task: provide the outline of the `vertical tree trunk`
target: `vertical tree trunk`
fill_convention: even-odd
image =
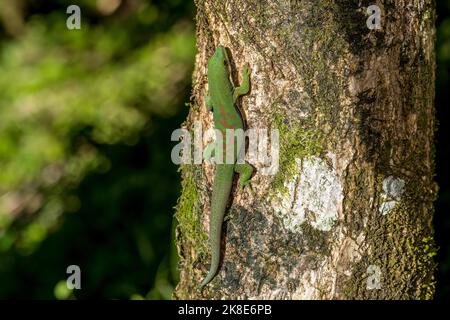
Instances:
[[[435,4],[433,0],[398,0],[358,1],[342,0],[306,1],[286,0],[268,1],[232,0],[228,1],[198,0],[196,68],[194,74],[193,104],[185,126],[192,131],[196,120],[201,122],[204,130],[213,126],[211,115],[206,111],[204,100],[207,90],[206,63],[218,44],[229,47],[237,73],[247,61],[251,70],[251,90],[240,105],[248,128],[278,129],[280,134],[280,159],[278,172],[270,177],[261,174],[262,165],[254,162],[253,192],[233,190],[229,206],[230,220],[224,225],[224,258],[216,279],[201,293],[197,286],[207,272],[209,263],[208,230],[214,166],[205,164],[182,166],[183,189],[175,214],[179,222],[177,240],[180,257],[180,282],[174,294],[175,298],[290,299],[427,299],[434,295],[434,248],[432,218],[436,187],[433,180],[434,84],[435,65],[434,44]],[[381,9],[380,29],[369,29],[367,9],[373,3]]]

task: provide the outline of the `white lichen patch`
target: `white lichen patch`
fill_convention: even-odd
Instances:
[[[384,215],[388,214],[397,204],[401,199],[402,194],[404,193],[405,181],[399,178],[393,176],[389,176],[383,180],[383,185],[382,187],[383,191],[381,195],[382,202],[379,208],[380,213]]]
[[[285,180],[285,186],[288,192],[278,194],[273,204],[274,207],[282,219],[285,227],[289,230],[296,232],[300,232],[300,225],[306,221],[313,227],[321,231],[330,231],[338,218],[338,214],[341,209],[343,197],[343,190],[337,174],[325,161],[318,157],[312,157],[297,161],[298,167],[298,173],[286,182]]]

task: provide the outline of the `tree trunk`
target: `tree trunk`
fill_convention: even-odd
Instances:
[[[230,49],[234,66],[233,78],[247,61],[251,70],[251,91],[240,103],[247,127],[277,129],[280,135],[279,171],[274,175],[263,175],[264,164],[253,163],[256,173],[252,179],[253,191],[233,189],[229,203],[230,219],[223,225],[223,261],[216,277],[201,293],[197,287],[208,270],[210,258],[208,238],[211,193],[215,165],[182,165],[183,190],[177,206],[177,241],[180,258],[180,280],[173,298],[187,299],[430,299],[434,293],[435,250],[432,225],[433,205],[437,189],[433,177],[434,167],[433,158],[435,53],[435,4],[433,0],[380,0],[376,1],[323,0],[231,1],[198,0],[196,69],[193,78],[193,101],[185,127],[194,132],[194,123],[201,123],[204,130],[213,127],[212,116],[206,110],[204,100],[207,89],[206,65],[218,44]],[[381,10],[380,21],[374,19],[367,7],[375,3]]]

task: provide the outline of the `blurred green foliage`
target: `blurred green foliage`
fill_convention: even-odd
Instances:
[[[77,1],[55,0],[0,0],[0,298],[78,299],[95,298],[134,299],[169,299],[177,279],[176,254],[173,244],[173,207],[178,196],[180,183],[176,168],[170,161],[170,134],[185,118],[187,111],[183,102],[189,100],[190,82],[194,58],[194,7],[190,1],[174,0],[87,0]],[[439,198],[436,204],[436,239],[440,247],[437,280],[437,298],[450,300],[450,220],[449,216],[450,198],[449,98],[450,74],[450,0],[438,1],[437,82],[436,107],[440,125],[437,134],[437,180],[440,186]],[[68,290],[65,284],[66,268],[73,264],[80,265],[82,272],[82,290]],[[66,7],[75,3],[82,8],[81,30],[67,30],[66,25]]]
[[[186,112],[183,102],[189,99],[190,83],[195,50],[192,3],[178,0],[152,1],[131,0],[65,1],[33,1],[1,0],[0,5],[0,89],[0,298],[133,298],[170,298],[177,277],[175,254],[171,239],[173,209],[179,190],[179,177],[170,159],[170,134],[182,121]],[[71,292],[65,287],[66,269],[71,264],[80,265],[82,272],[82,289]],[[66,7],[75,3],[81,7],[81,30],[66,29]]]

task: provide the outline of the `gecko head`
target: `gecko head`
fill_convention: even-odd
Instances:
[[[224,65],[229,66],[229,60],[227,50],[226,48],[222,46],[218,46],[214,54],[216,59],[216,60],[223,61]]]

